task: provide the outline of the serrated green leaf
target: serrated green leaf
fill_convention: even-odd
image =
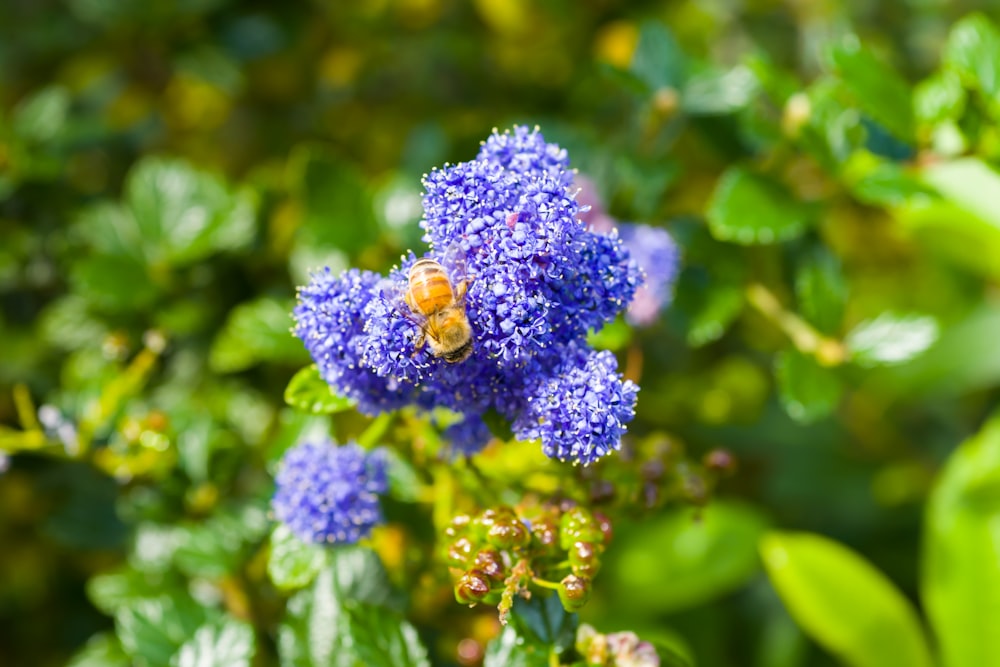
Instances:
[[[976,88],[995,102],[1000,94],[1000,31],[986,16],[977,13],[964,17],[952,27],[942,55],[943,65],[958,73],[967,85]]]
[[[126,199],[148,260],[155,264],[181,265],[200,260],[216,252],[236,250],[244,247],[252,241],[256,230],[256,199],[251,191],[244,189],[232,189],[219,177],[197,169],[184,161],[146,157],[130,171],[126,186]]]
[[[367,665],[373,667],[430,667],[427,651],[414,627],[396,614],[370,605],[352,605],[348,612],[349,623],[346,634],[351,639],[351,646],[357,656],[357,664]]]
[[[426,652],[414,628],[391,609],[372,603],[371,584],[360,580],[370,570],[356,567],[360,561],[353,552],[344,560],[320,571],[311,588],[299,592],[289,601],[286,617],[279,630],[278,647],[283,665],[298,667],[354,667],[364,663],[375,667],[425,667],[429,665]]]
[[[116,632],[126,653],[141,667],[165,667],[170,664],[171,658],[178,648],[186,642],[201,625],[208,621],[208,611],[184,593],[174,596],[162,595],[158,597],[142,599],[121,608],[115,614]]]
[[[213,343],[209,357],[209,365],[214,372],[229,373],[240,371],[263,361],[282,363],[302,363],[309,357],[300,341],[292,336],[290,331],[292,324],[290,302],[283,302],[267,297],[262,297],[253,301],[239,305],[231,311],[224,326]]]
[[[836,542],[815,534],[771,532],[761,540],[761,554],[770,579],[793,617],[815,640],[852,667],[894,667],[901,664],[916,667],[930,667],[933,662],[915,610],[887,578],[859,555]],[[863,591],[863,603],[859,603],[858,593]]]
[[[740,587],[759,570],[756,544],[766,527],[766,521],[756,510],[748,506],[717,500],[701,511],[698,517],[689,509],[671,511],[665,516],[646,521],[632,533],[616,535],[615,548],[604,556],[612,561],[605,569],[612,578],[616,597],[628,603],[629,609],[652,613],[665,613],[701,604]]]
[[[328,383],[321,378],[317,365],[313,364],[298,371],[291,379],[284,392],[284,399],[287,404],[296,409],[312,414],[332,414],[352,408],[355,404],[352,399],[338,395]]]
[[[513,626],[508,624],[498,636],[489,642],[485,651],[483,667],[550,667],[551,647],[525,641]]]
[[[809,207],[796,200],[775,182],[739,167],[730,167],[721,177],[712,196],[707,213],[709,228],[715,238],[744,245],[770,244],[792,239],[802,234],[809,225],[812,213]]]
[[[855,36],[847,36],[827,52],[830,63],[863,111],[878,123],[887,129],[899,139],[912,140],[914,131],[912,96],[908,84],[897,72],[861,45]]]
[[[1000,515],[1000,420],[995,415],[978,434],[961,445],[951,456],[929,498],[926,511],[921,583],[921,595],[938,642],[944,667],[1000,664],[1000,637],[993,631],[995,618],[991,610],[1000,609],[1000,544],[995,537]]]
[[[794,286],[799,309],[804,317],[820,331],[827,334],[836,334],[840,329],[843,319],[848,290],[839,260],[832,254],[824,249],[818,249],[804,256],[796,271]]]
[[[670,31],[659,21],[648,21],[641,24],[639,39],[631,65],[631,72],[646,85],[651,92],[667,87],[678,89],[685,81],[687,66],[686,58]]]
[[[813,357],[807,356],[795,350],[784,350],[777,356],[775,372],[778,381],[779,395],[786,412],[796,421],[807,423],[826,417],[838,406],[842,392],[842,385],[831,369],[820,366]]]
[[[308,586],[329,562],[330,554],[323,546],[306,543],[296,537],[285,524],[278,524],[271,535],[271,548],[267,568],[269,577],[276,587],[283,590],[294,590]]]
[[[92,603],[105,614],[112,615],[122,608],[130,605],[141,599],[156,597],[164,592],[165,585],[163,581],[152,582],[141,572],[128,566],[118,571],[94,576],[87,582],[87,594]]]
[[[253,627],[246,623],[230,617],[200,626],[191,638],[184,642],[171,659],[171,667],[249,667],[256,652],[256,648]]]
[[[620,317],[606,325],[596,332],[592,331],[588,333],[587,340],[588,344],[595,349],[619,351],[625,348],[631,340],[632,336],[632,328],[625,322],[624,318]]]
[[[25,141],[34,142],[44,142],[54,140],[63,129],[65,125],[71,101],[69,91],[61,86],[50,86],[39,91],[24,100],[14,109],[11,119],[11,123],[14,134]]]
[[[939,328],[935,318],[919,315],[897,315],[890,313],[885,313],[873,319],[860,323],[845,337],[845,343],[851,354],[851,361],[857,365],[866,367],[897,364],[908,361],[922,353],[938,339]]]
[[[180,526],[178,533],[178,543],[174,556],[175,564],[184,574],[193,577],[220,578],[235,572],[242,563],[248,546],[256,543],[265,535],[269,525],[265,509],[255,504],[250,504],[241,507],[221,510],[203,522]]]
[[[686,316],[687,333],[686,340],[693,347],[700,347],[719,339],[736,319],[742,310],[745,302],[744,291],[737,285],[724,285],[709,287],[687,288],[683,273],[677,287],[678,297],[675,301],[674,310]]]

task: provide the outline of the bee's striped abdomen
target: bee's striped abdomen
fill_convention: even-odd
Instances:
[[[407,300],[411,308],[426,316],[437,312],[453,304],[455,300],[453,289],[450,281],[443,267],[437,261],[429,259],[420,259],[412,266],[409,272],[409,290],[407,296]]]

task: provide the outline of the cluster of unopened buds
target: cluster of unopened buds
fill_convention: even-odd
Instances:
[[[611,522],[604,514],[573,505],[543,507],[521,515],[507,505],[487,509],[475,516],[461,515],[455,517],[445,533],[448,539],[447,562],[458,577],[455,587],[455,597],[462,604],[499,603],[502,621],[516,593],[529,596],[531,587],[556,590],[563,605],[569,611],[580,610],[589,599],[592,580],[600,569],[602,555],[612,536]]]
[[[658,667],[661,663],[655,647],[651,643],[643,641],[633,632],[621,632],[606,634],[599,633],[590,625],[582,624],[577,631],[575,649],[584,659],[584,664],[588,667]]]

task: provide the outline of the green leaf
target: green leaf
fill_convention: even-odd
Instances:
[[[914,90],[914,110],[917,121],[929,124],[935,124],[945,120],[959,118],[965,109],[966,95],[959,76],[951,70],[942,70],[918,84]]]
[[[898,217],[913,230],[916,237],[932,252],[946,256],[964,267],[991,277],[1000,277],[1000,209],[995,204],[994,194],[1000,186],[1000,175],[984,162],[974,158],[966,158],[932,165],[924,169],[921,175],[923,182],[940,193],[941,198],[916,198],[895,211]]]
[[[98,255],[84,259],[75,264],[71,275],[74,291],[80,294],[96,307],[111,311],[133,311],[145,309],[157,299],[159,291],[150,278],[145,266],[134,258],[111,255]]]
[[[383,448],[387,464],[387,475],[389,483],[389,492],[390,496],[403,502],[415,502],[420,499],[423,486],[420,475],[412,463],[398,453],[394,448]]]
[[[271,548],[267,568],[269,577],[276,587],[282,590],[294,590],[308,586],[328,563],[330,554],[323,546],[306,543],[297,538],[285,524],[278,524],[271,535]]]
[[[147,258],[151,263],[181,265],[201,260],[216,252],[242,249],[253,240],[255,233],[256,197],[247,189],[232,190],[220,177],[196,169],[185,161],[146,157],[130,171],[126,186],[126,198]]]
[[[632,531],[616,528],[615,547],[605,555],[611,562],[604,569],[612,578],[616,599],[626,601],[630,611],[640,610],[644,613],[665,613],[702,604],[740,587],[756,573],[759,567],[756,544],[766,527],[766,521],[758,512],[748,506],[717,500],[697,514],[687,509],[678,509],[658,518],[644,521]]]
[[[165,667],[170,664],[171,658],[178,648],[191,638],[197,629],[208,620],[207,611],[188,596],[179,594],[175,596],[164,595],[154,598],[142,599],[119,609],[115,615],[116,631],[124,650],[141,667]]]
[[[119,642],[112,632],[95,634],[87,642],[70,660],[67,667],[129,667],[131,663],[128,657],[123,651]]]
[[[178,544],[174,557],[179,570],[191,577],[219,578],[235,573],[242,564],[248,547],[261,539],[268,529],[269,523],[264,508],[255,504],[249,504],[238,508],[221,510],[205,521],[184,526],[179,529]]]
[[[930,667],[933,662],[915,610],[889,580],[859,555],[838,543],[815,534],[772,532],[761,540],[761,554],[770,579],[793,617],[807,633],[851,667]]]
[[[795,199],[777,183],[739,167],[730,167],[721,177],[712,196],[707,213],[709,228],[715,238],[744,245],[771,244],[795,238],[805,231],[812,216],[811,209]]]
[[[355,663],[375,667],[431,667],[426,651],[414,627],[396,614],[370,605],[350,606],[347,617],[349,621],[345,635],[351,639],[351,648],[357,657]]]
[[[890,313],[885,313],[873,319],[860,323],[846,336],[845,343],[851,354],[851,361],[860,366],[867,367],[897,364],[908,361],[921,354],[937,340],[939,333],[937,321],[933,317],[918,315],[897,315]]]
[[[579,616],[566,611],[556,593],[544,597],[535,595],[529,600],[515,598],[511,613],[511,623],[517,627],[520,635],[528,640],[546,647],[552,647],[558,654],[574,645]]]
[[[426,651],[413,627],[392,610],[371,602],[370,584],[359,580],[366,576],[366,568],[357,569],[358,562],[340,561],[320,572],[311,588],[299,592],[289,601],[285,620],[279,629],[278,649],[282,664],[294,667],[355,667],[360,664],[376,667],[429,667]],[[353,553],[347,558],[357,561]]]
[[[498,636],[489,642],[485,651],[483,667],[551,667],[550,659],[551,651],[550,647],[525,641],[513,626],[508,624]]]
[[[619,351],[625,348],[631,340],[632,336],[632,329],[626,322],[623,317],[619,317],[606,325],[599,330],[589,332],[587,336],[587,341],[590,346],[596,349],[604,350]]]
[[[60,86],[50,86],[35,93],[18,104],[11,117],[13,133],[24,140],[31,142],[44,142],[56,139],[65,126],[71,100],[68,90]]]
[[[921,595],[940,648],[943,667],[1000,664],[1000,638],[995,631],[995,610],[1000,609],[1000,543],[996,538],[1000,516],[1000,419],[995,415],[978,434],[960,446],[951,456],[932,492],[927,504],[921,582]]]
[[[986,16],[977,13],[964,17],[952,27],[942,55],[942,61],[944,66],[958,73],[966,84],[981,91],[985,96],[997,102],[1000,95],[1000,32]]]
[[[646,84],[651,92],[667,87],[678,89],[683,83],[686,75],[687,65],[686,58],[673,36],[663,24],[657,21],[646,21],[640,27],[639,40],[632,60],[631,71],[635,76]]]
[[[838,258],[824,248],[817,248],[803,256],[795,275],[794,287],[799,308],[803,316],[820,331],[826,334],[836,334],[842,325],[848,290],[844,275]]]
[[[143,599],[156,597],[164,592],[164,581],[153,582],[148,579],[145,574],[130,567],[125,567],[118,571],[95,576],[90,579],[87,584],[87,594],[92,603],[100,610],[106,614],[113,615],[120,609]]]
[[[284,399],[287,404],[296,409],[311,414],[332,414],[350,409],[354,406],[354,400],[338,395],[326,381],[322,379],[316,365],[313,364],[302,369],[295,374],[287,386],[284,393]]]
[[[246,623],[230,617],[200,626],[191,638],[181,645],[169,664],[173,667],[249,667],[256,651],[253,627]]]
[[[303,201],[304,221],[299,233],[299,241],[309,246],[340,250],[353,256],[371,246],[379,236],[372,195],[366,178],[352,165],[319,147],[304,147],[295,152],[289,162],[289,175],[292,187]]]
[[[733,113],[747,106],[758,90],[757,79],[749,68],[741,66],[725,71],[706,71],[695,74],[685,83],[681,95],[681,108],[686,112],[693,115],[720,115]]]
[[[789,416],[802,423],[809,423],[827,416],[833,412],[839,403],[842,392],[842,385],[831,369],[820,366],[814,358],[791,348],[778,353],[776,364],[776,374],[781,402]]]
[[[213,343],[209,357],[209,366],[214,372],[227,373],[241,371],[263,361],[283,363],[301,363],[308,358],[302,343],[291,335],[291,303],[280,301],[267,297],[261,297],[253,301],[239,305],[231,311],[224,326]]]
[[[863,47],[855,36],[848,36],[829,50],[828,55],[830,63],[863,111],[899,139],[912,140],[914,133],[913,108],[911,94],[908,84],[898,73]]]

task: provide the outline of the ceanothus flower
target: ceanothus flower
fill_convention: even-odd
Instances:
[[[645,274],[645,282],[637,289],[626,313],[626,321],[635,326],[648,326],[656,322],[661,311],[671,304],[673,297],[673,286],[679,272],[679,252],[676,244],[668,232],[664,229],[642,224],[621,223],[618,228],[622,239],[635,261]]]
[[[488,427],[480,415],[470,414],[460,421],[447,427],[444,432],[444,436],[451,444],[452,451],[470,456],[477,453],[485,447],[493,437]]]
[[[492,409],[512,424],[517,438],[541,438],[547,455],[586,464],[617,448],[625,424],[632,418],[636,387],[622,381],[611,354],[593,361],[586,346],[586,334],[612,320],[629,305],[641,280],[641,272],[616,233],[594,234],[578,217],[580,210],[565,150],[546,142],[538,131],[520,127],[502,135],[496,132],[484,143],[477,159],[434,170],[424,178],[423,226],[430,256],[443,264],[453,284],[466,283],[465,310],[473,332],[473,351],[466,360],[451,364],[433,355],[428,347],[416,348],[422,324],[402,299],[408,288],[408,270],[419,259],[411,253],[386,277],[353,270],[334,278],[328,270],[315,274],[310,285],[299,291],[295,333],[304,342],[325,380],[340,392],[356,399],[361,411],[371,414],[411,403],[425,409],[443,406],[473,419],[465,426],[449,430],[455,448],[469,453],[488,439],[480,417]],[[596,393],[554,388],[552,382],[595,382]]]
[[[275,516],[289,527],[294,534],[304,541],[317,544],[354,543],[369,535],[373,527],[383,521],[379,499],[388,489],[386,462],[380,450],[369,452],[354,443],[339,446],[328,440],[303,442],[286,451],[280,463],[276,479],[276,491],[271,503]]]
[[[666,230],[642,224],[619,223],[606,212],[593,181],[578,175],[575,182],[580,189],[577,198],[583,205],[577,217],[592,231],[604,235],[619,234],[632,258],[644,274],[644,280],[635,293],[626,313],[626,319],[631,325],[640,327],[654,325],[662,310],[669,306],[673,298],[673,286],[680,271],[680,255],[677,245]]]

